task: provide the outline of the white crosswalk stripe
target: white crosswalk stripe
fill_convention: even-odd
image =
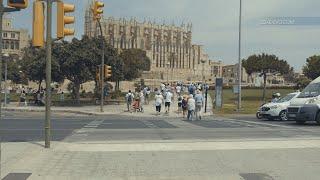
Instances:
[[[93,121],[88,124],[83,127],[85,128],[96,128],[104,122],[104,120],[95,120]]]

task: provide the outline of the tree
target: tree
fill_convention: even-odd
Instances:
[[[81,84],[93,79],[91,72],[94,66],[94,52],[87,48],[91,44],[87,39],[83,39],[79,40],[75,38],[70,42],[71,43],[64,41],[60,43],[55,43],[53,47],[53,56],[59,61],[61,73],[65,78],[71,81],[73,97],[75,97],[77,105],[80,103],[80,86]]]
[[[266,85],[267,75],[268,73],[277,74],[279,73],[283,75],[288,73],[291,69],[289,64],[285,60],[281,60],[277,57],[278,56],[265,54],[264,53],[262,54],[249,56],[247,59],[242,61],[243,66],[246,70],[246,71],[249,75],[255,72],[260,74],[261,77],[263,77],[263,101],[265,101],[266,89]]]
[[[313,56],[312,56],[308,58],[307,57],[306,64],[303,68],[303,72],[305,76],[313,80],[320,76],[320,56],[315,55]]]
[[[126,49],[125,51],[124,49],[120,55],[120,58],[123,59],[124,65],[123,69],[124,77],[125,80],[132,80],[137,78],[141,76],[142,71],[149,71],[150,69],[150,64],[151,62],[149,58],[147,57],[146,52],[140,49]]]
[[[112,67],[112,76],[109,80],[116,82],[116,90],[120,89],[119,88],[119,82],[122,80],[124,80],[123,68],[124,64],[122,59],[120,57],[116,49],[111,46],[110,44],[105,41],[105,48],[104,46],[105,54],[105,60],[104,58],[105,64],[106,64]],[[90,40],[92,43],[92,47],[91,45],[92,50],[96,52],[95,64],[96,66],[97,67],[101,65],[102,45],[102,41],[103,39],[99,37],[95,37],[97,38],[87,39]],[[93,69],[92,74],[95,74],[96,69],[97,68]],[[97,81],[96,84],[97,86]]]
[[[39,91],[43,80],[45,80],[46,75],[45,71],[46,67],[46,50],[42,48],[36,48],[31,46],[33,45],[30,45],[30,46],[24,49],[24,55],[21,61],[20,60],[21,68],[21,72],[28,80],[38,82],[39,84]],[[56,59],[57,58],[52,57],[52,81],[55,82],[59,82],[63,81],[63,77],[60,71],[60,67]]]

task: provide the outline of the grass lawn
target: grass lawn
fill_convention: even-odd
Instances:
[[[263,103],[262,98],[263,90],[261,89],[243,89],[242,92],[242,109],[241,114],[255,114],[260,105]],[[214,113],[221,114],[235,114],[239,113],[235,111],[237,108],[237,95],[233,94],[232,89],[224,89],[223,92],[223,106],[221,110],[219,110],[213,109]],[[273,93],[279,92],[280,93],[282,97],[289,93],[294,92],[296,91],[292,89],[267,89],[266,94],[267,100],[270,101]],[[210,95],[211,95],[212,99],[215,99],[215,91],[209,91]]]

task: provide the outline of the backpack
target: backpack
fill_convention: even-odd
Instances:
[[[187,107],[187,100],[183,99],[182,102],[182,107],[185,108]]]
[[[127,100],[128,102],[132,102],[132,94],[129,94]]]

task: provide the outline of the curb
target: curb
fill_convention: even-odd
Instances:
[[[97,113],[85,112],[81,111],[67,110],[55,110],[51,109],[51,112],[55,112],[68,113],[78,114],[85,115],[100,115]],[[7,108],[3,108],[4,111],[17,112],[45,112],[45,110],[39,109],[21,109]]]
[[[84,115],[93,116],[113,115],[129,116],[133,116],[133,114],[131,112],[130,114],[124,113],[105,113],[93,112],[89,112],[73,110],[64,110],[60,109],[56,110],[55,109],[51,109],[51,112],[62,113],[68,113]],[[23,109],[7,108],[3,108],[4,111],[17,112],[45,112],[45,109]],[[213,116],[213,112],[209,112],[201,114],[204,117]],[[142,116],[135,116],[138,117],[154,117],[154,115],[142,114]],[[170,117],[173,118],[177,118],[175,117]]]

